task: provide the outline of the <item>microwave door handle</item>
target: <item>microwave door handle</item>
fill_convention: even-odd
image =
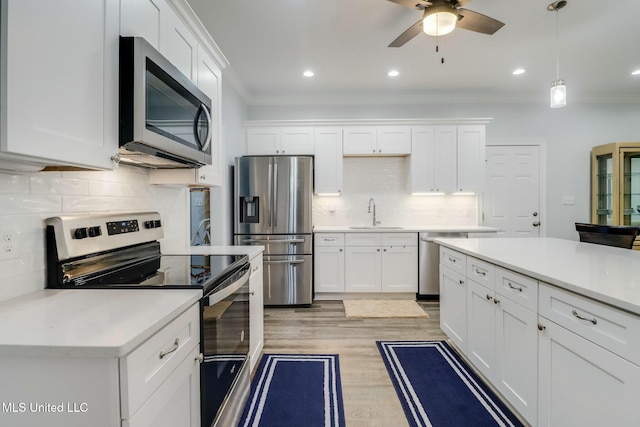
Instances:
[[[207,120],[207,128],[208,130],[204,145],[202,147],[202,151],[205,152],[209,148],[212,138],[213,129],[212,128],[212,120],[211,115],[207,107],[203,104],[201,106]]]
[[[201,112],[204,106],[204,104],[202,104],[197,108],[196,113],[193,122],[193,129],[192,131],[196,142],[201,151],[204,151],[202,142],[199,137],[198,130],[198,126],[199,118],[201,114]]]

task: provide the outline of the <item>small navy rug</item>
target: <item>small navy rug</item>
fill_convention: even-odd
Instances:
[[[511,412],[453,350],[445,341],[377,341],[378,347],[402,405],[410,426],[456,427],[463,426],[483,427],[496,426],[519,426],[523,425]]]
[[[264,354],[251,384],[251,393],[247,403],[239,427],[337,427],[345,425],[338,356],[339,355]]]

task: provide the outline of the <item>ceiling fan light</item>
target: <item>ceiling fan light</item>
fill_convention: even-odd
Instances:
[[[455,29],[458,18],[457,10],[452,4],[447,3],[445,4],[437,4],[426,9],[423,19],[423,31],[427,34],[433,36],[442,36],[450,33]]]
[[[553,80],[550,91],[550,108],[558,108],[566,106],[566,87],[564,79]]]

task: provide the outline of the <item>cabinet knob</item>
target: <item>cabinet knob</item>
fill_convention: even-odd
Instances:
[[[339,252],[343,252],[343,249],[341,248],[340,247]]]
[[[496,304],[496,305],[500,303],[500,300],[496,299],[494,299],[494,304]]]
[[[206,179],[206,175],[202,174],[204,175],[200,175],[200,179],[202,180],[205,180]]]
[[[459,280],[459,284],[462,285],[464,285],[464,281],[463,280]]]
[[[380,249],[378,247],[377,251],[380,252]]]
[[[491,296],[487,294],[486,297],[487,300],[490,301],[491,301],[492,297]]]
[[[537,326],[540,331],[542,331],[546,329],[546,326],[545,326],[540,323],[538,323]]]
[[[382,152],[381,148],[380,150],[379,148],[378,152]]]

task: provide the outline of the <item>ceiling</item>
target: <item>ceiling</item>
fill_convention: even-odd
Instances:
[[[224,77],[231,78],[249,104],[288,104],[311,103],[325,104],[471,102],[537,102],[548,100],[550,83],[556,78],[556,47],[559,46],[560,77],[566,79],[568,102],[640,102],[640,75],[632,76],[631,72],[640,68],[640,25],[635,21],[640,14],[640,0],[568,0],[568,5],[556,14],[545,9],[551,0],[472,0],[464,7],[505,22],[505,27],[490,36],[458,28],[451,34],[438,38],[420,34],[400,48],[386,47],[399,35],[421,18],[422,13],[385,0],[265,0],[249,3],[232,0],[187,0],[231,64]],[[515,77],[511,72],[520,67],[527,71]],[[308,68],[316,75],[310,78],[301,75]],[[386,74],[394,68],[400,75],[393,78]],[[559,44],[556,43],[556,18],[558,18]]]

